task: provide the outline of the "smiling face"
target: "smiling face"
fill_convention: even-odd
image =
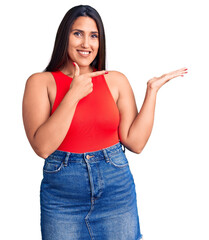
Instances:
[[[81,16],[83,17],[78,17],[73,24],[69,35],[68,55],[69,55],[70,60],[76,62],[79,66],[83,67],[88,66],[90,65],[97,55],[99,47],[99,35],[97,26],[95,20],[89,17],[85,17]]]

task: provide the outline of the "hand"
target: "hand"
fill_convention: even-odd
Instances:
[[[168,74],[163,74],[163,75],[159,77],[155,77],[149,80],[147,83],[148,88],[155,90],[156,92],[167,82],[172,79],[176,77],[181,76],[183,77],[184,76],[183,74],[187,73],[187,68],[181,68],[181,69],[167,73]]]
[[[93,77],[95,77],[101,75],[107,74],[108,72],[104,70],[102,71],[98,71],[89,73],[81,74],[80,76],[80,69],[78,65],[74,61],[75,67],[75,69],[72,82],[71,81],[70,89],[76,92],[76,96],[77,96],[79,100],[91,93],[93,90],[92,76]]]

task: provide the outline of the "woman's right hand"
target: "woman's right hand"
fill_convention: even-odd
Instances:
[[[75,66],[75,70],[74,72],[73,79],[70,85],[70,90],[73,90],[77,97],[78,97],[78,101],[79,100],[91,93],[93,90],[92,76],[93,77],[95,77],[101,75],[107,74],[108,72],[104,70],[102,71],[98,71],[89,73],[81,74],[80,76],[80,69],[78,65],[74,61]]]

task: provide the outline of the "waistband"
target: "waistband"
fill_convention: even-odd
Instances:
[[[125,152],[125,148],[123,144],[120,143],[122,142],[118,142],[118,143],[111,146],[97,151],[81,153],[73,153],[65,151],[57,150],[56,150],[45,159],[54,159],[64,161],[62,162],[66,163],[69,161],[78,161],[84,160],[84,158],[90,161],[94,161],[96,159],[108,159],[109,154],[113,153],[113,152],[121,150],[124,152]],[[122,147],[123,145],[123,149]]]

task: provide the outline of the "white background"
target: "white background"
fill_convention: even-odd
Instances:
[[[47,65],[52,53],[56,31],[64,15],[71,7],[81,4],[87,4],[93,7],[100,13],[105,27],[107,46],[107,70],[117,70],[125,74],[131,83],[139,110],[142,104],[145,94],[147,81],[151,78],[184,67],[188,67],[188,73],[183,77],[175,78],[162,87],[158,93],[157,100],[154,126],[151,136],[141,155],[126,151],[136,186],[141,231],[145,240],[194,240],[198,239],[209,240],[209,165],[208,142],[209,130],[208,125],[209,121],[208,106],[209,101],[208,90],[208,70],[209,44],[208,26],[209,18],[207,1],[202,0],[198,1],[186,0],[106,1],[101,0],[93,1],[22,1],[6,1],[0,8],[1,40],[0,48],[1,68],[1,88],[0,92],[1,116],[1,172],[0,176],[1,190],[1,199],[0,210],[1,226],[0,239],[9,239],[36,240],[41,238],[39,221],[40,217],[39,193],[42,174],[43,159],[37,156],[33,151],[26,137],[22,120],[22,99],[26,80],[31,74],[42,71]]]

